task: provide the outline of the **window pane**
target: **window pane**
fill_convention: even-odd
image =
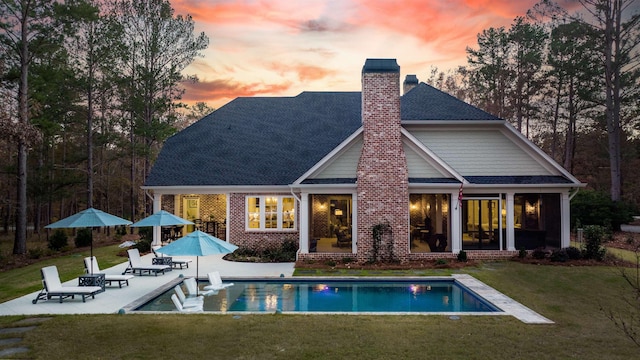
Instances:
[[[277,228],[278,218],[277,205],[278,207],[278,199],[274,197],[267,197],[265,200],[265,228]]]
[[[282,198],[282,208],[283,212],[282,221],[282,229],[290,228],[294,228],[295,213],[294,200],[293,198]]]
[[[248,228],[260,228],[260,198],[255,197],[251,197],[247,199],[248,208],[247,206],[248,212]]]

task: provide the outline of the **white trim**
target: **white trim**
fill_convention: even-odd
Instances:
[[[407,144],[417,148],[426,154],[427,156],[422,158],[426,161],[433,166],[444,175],[449,175],[457,180],[466,184],[468,183],[461,174],[460,174],[421,142],[407,130],[401,127],[401,133],[411,142],[407,143]]]
[[[319,173],[328,166],[338,157],[344,152],[348,150],[353,143],[363,131],[363,127],[361,127],[357,130],[346,139],[323,158],[306,172],[296,180],[294,181],[292,185],[299,185],[305,180]]]
[[[244,185],[242,186],[160,186],[156,187],[152,186],[143,186],[142,189],[149,190],[153,190],[154,194],[164,195],[187,194],[218,194],[241,193],[273,193],[277,192],[284,193],[290,193],[290,185]]]
[[[540,163],[540,165],[551,172],[557,172],[564,176],[568,179],[573,182],[573,187],[578,186],[583,187],[587,184],[582,183],[571,174],[537,146],[518,131],[510,124],[506,122],[505,126],[501,132],[513,140],[515,136],[519,141],[514,141],[514,144],[518,145]],[[510,133],[513,136],[509,136]]]
[[[245,232],[249,233],[254,232],[298,232],[299,221],[297,212],[298,202],[294,196],[284,195],[254,195],[244,194],[245,202],[244,210],[245,218]],[[276,198],[276,208],[275,212],[276,216],[276,228],[266,228],[266,198]],[[250,222],[249,211],[249,205],[248,198],[259,198],[259,228],[253,228],[249,227]],[[294,215],[293,220],[293,228],[282,228],[284,211],[283,208],[283,199],[293,199],[293,211]]]

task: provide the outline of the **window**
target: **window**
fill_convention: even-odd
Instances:
[[[295,199],[292,197],[276,196],[254,196],[246,198],[247,209],[246,218],[246,226],[247,230],[280,230],[295,229]]]

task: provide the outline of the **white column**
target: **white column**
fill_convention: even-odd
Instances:
[[[458,190],[450,193],[450,209],[451,217],[450,221],[451,233],[450,239],[451,243],[451,249],[452,253],[459,253],[462,247],[462,228],[461,223],[462,205],[462,201],[458,202]]]
[[[357,249],[358,233],[357,229],[358,223],[358,209],[357,192],[351,193],[352,199],[352,217],[351,221],[352,221],[351,225],[352,245],[352,252],[353,254],[357,253]]]
[[[509,191],[506,195],[506,240],[507,250],[511,251],[515,250],[515,240],[514,207],[514,193]]]
[[[309,253],[309,216],[310,218],[309,209],[309,194],[304,192],[300,196],[300,208],[299,225],[299,229],[300,253]]]
[[[566,248],[570,246],[570,202],[569,195],[568,191],[565,191],[560,194],[561,226],[561,248]]]
[[[159,226],[154,226],[153,229],[153,238],[152,245],[161,245],[161,227]],[[161,200],[162,196],[160,195],[154,194],[153,197],[153,213],[160,211],[161,207]]]

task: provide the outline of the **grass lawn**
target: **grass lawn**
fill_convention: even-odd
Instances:
[[[627,290],[617,268],[605,267],[539,266],[506,261],[487,263],[460,271],[468,273],[556,322],[552,325],[527,325],[509,316],[464,316],[459,320],[451,320],[445,316],[403,316],[245,315],[241,316],[196,314],[136,315],[71,315],[57,316],[24,335],[23,344],[32,350],[23,356],[30,359],[61,358],[123,359],[190,358],[243,359],[382,359],[397,358],[472,359],[621,359],[640,358],[640,349],[624,336],[605,316],[601,308],[616,311],[628,311],[620,297]],[[0,326],[9,326],[21,317],[0,317]]]
[[[38,359],[61,358],[120,359],[196,358],[234,359],[390,359],[394,358],[471,359],[623,359],[640,358],[640,349],[607,319],[603,310],[625,313],[631,310],[621,297],[631,295],[617,268],[598,266],[568,266],[536,265],[506,261],[482,263],[478,266],[455,270],[444,269],[409,271],[403,274],[416,275],[445,275],[454,272],[468,273],[555,322],[551,325],[527,325],[510,316],[463,316],[457,321],[444,316],[247,315],[170,314],[154,315],[57,315],[25,334],[20,346],[25,346],[32,350],[13,358]],[[77,277],[82,271],[82,257],[89,255],[87,250],[79,253],[0,273],[0,302],[41,289],[39,270],[42,266],[56,264],[63,280]],[[119,249],[114,245],[93,249],[103,268],[123,262],[125,258],[115,256]],[[13,326],[22,316],[0,316],[0,328]],[[402,271],[389,271],[388,275],[402,275]],[[342,271],[331,275],[351,275]],[[15,336],[0,334],[0,339]],[[386,275],[378,273],[361,275]]]

